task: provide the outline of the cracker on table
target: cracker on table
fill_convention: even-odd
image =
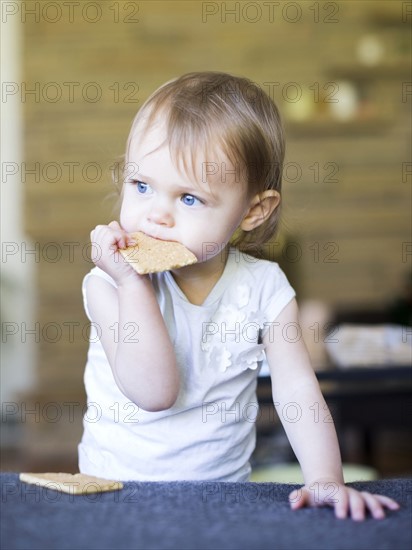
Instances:
[[[123,485],[120,481],[109,480],[97,477],[79,473],[74,474],[64,473],[20,473],[20,481],[31,484],[35,484],[44,487],[58,491],[76,495],[98,493],[123,489]]]
[[[197,262],[196,256],[183,245],[181,243],[173,241],[165,241],[153,238],[141,232],[137,232],[131,234],[137,244],[123,249],[119,249],[119,251],[126,261],[140,274],[145,274],[165,271],[190,265]]]

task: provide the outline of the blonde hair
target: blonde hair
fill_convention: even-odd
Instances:
[[[281,191],[282,176],[285,151],[284,136],[279,112],[273,101],[255,84],[249,79],[220,72],[192,72],[167,82],[155,91],[142,106],[134,119],[127,143],[126,158],[127,163],[132,139],[138,126],[140,132],[144,132],[159,116],[166,125],[166,139],[173,161],[177,164],[182,163],[184,171],[194,170],[197,155],[202,152],[207,161],[217,157],[210,156],[220,150],[237,167],[246,183],[250,197],[268,190]],[[279,206],[262,225],[250,232],[245,232],[239,229],[232,238],[232,244],[241,250],[257,249],[275,234],[280,216]],[[192,153],[186,157],[188,149]]]

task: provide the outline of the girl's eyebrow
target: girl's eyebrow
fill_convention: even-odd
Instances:
[[[150,183],[153,182],[152,178],[151,178],[148,176],[142,174],[141,172],[137,171],[138,172],[133,175],[135,176],[134,179],[138,179],[140,182],[140,180],[146,182]]]

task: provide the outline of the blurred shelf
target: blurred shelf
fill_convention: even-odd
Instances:
[[[372,24],[378,27],[403,27],[406,29],[410,29],[410,20],[409,15],[406,11],[406,6],[407,2],[403,2],[401,11],[399,8],[401,7],[400,5],[396,11],[377,11],[373,14],[370,14],[365,22],[367,24]]]
[[[369,66],[360,64],[355,64],[348,66],[342,66],[330,67],[324,72],[334,78],[342,80],[363,81],[381,79],[402,78],[410,76],[412,71],[410,63],[406,62],[394,63],[381,63],[373,66]]]
[[[340,136],[345,135],[352,136],[361,134],[364,135],[373,135],[385,133],[392,123],[391,119],[384,117],[376,117],[368,119],[353,119],[346,121],[336,120],[332,119],[328,120],[317,120],[301,122],[289,122],[285,121],[285,127],[287,135],[292,138],[320,138]]]

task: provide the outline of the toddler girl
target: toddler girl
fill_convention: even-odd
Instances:
[[[284,139],[278,110],[272,100],[249,80],[222,73],[190,73],[163,85],[147,100],[135,117],[127,144],[126,171],[128,175],[122,186],[120,220],[96,227],[91,235],[95,268],[86,276],[83,286],[85,308],[93,327],[85,375],[88,405],[79,452],[80,472],[120,480],[160,481],[183,480],[248,481],[251,470],[249,460],[255,446],[256,393],[257,377],[263,364],[270,369],[274,402],[304,474],[305,486],[290,497],[292,507],[326,504],[334,505],[336,516],[363,519],[367,508],[375,518],[384,517],[384,507],[395,509],[398,505],[387,497],[358,492],[344,485],[339,449],[333,424],[320,417],[316,423],[311,408],[317,402],[320,412],[326,408],[303,342],[282,338],[284,326],[299,323],[294,291],[277,264],[249,255],[274,235],[278,223],[284,150]],[[118,250],[134,243],[131,234],[137,230],[162,240],[180,242],[196,255],[198,263],[183,268],[150,275],[138,275],[122,258]],[[281,413],[285,405],[294,403],[302,414],[298,421],[290,422]]]

